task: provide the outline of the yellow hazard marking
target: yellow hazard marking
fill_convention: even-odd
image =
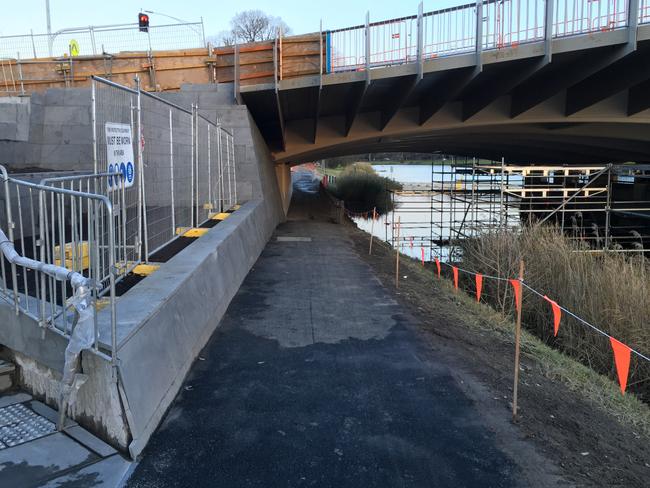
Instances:
[[[219,213],[211,217],[212,221],[213,220],[221,221],[226,219],[231,215],[227,213]]]
[[[96,310],[99,311],[100,311],[107,307],[110,303],[110,299],[106,298],[101,298],[96,301]]]
[[[208,228],[193,228],[188,230],[181,236],[188,237],[200,237],[206,234],[210,229]]]
[[[64,258],[65,264],[62,264],[61,253],[61,246],[55,246],[54,254],[55,258],[55,264],[58,266],[62,266],[69,269],[80,269],[84,270],[89,268],[89,250],[87,241],[83,241],[76,244],[74,247],[72,243],[66,243],[64,247]]]
[[[132,272],[137,275],[142,276],[149,276],[160,268],[160,265],[152,264],[140,264],[135,267]]]
[[[231,211],[235,211],[241,208],[241,206],[237,204],[237,205],[232,206],[230,209]]]

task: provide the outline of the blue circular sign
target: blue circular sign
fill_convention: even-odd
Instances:
[[[113,177],[111,176],[109,176],[108,181],[109,188],[113,186]],[[109,174],[112,174],[113,172],[113,165],[111,164],[109,164],[108,171]]]
[[[121,163],[120,168],[120,172],[122,176],[122,180],[123,184],[125,184],[127,179],[127,174],[126,167],[125,163]]]
[[[134,172],[134,168],[132,162],[128,162],[126,168],[126,176],[128,183],[132,183],[133,182]]]

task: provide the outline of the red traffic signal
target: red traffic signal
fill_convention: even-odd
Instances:
[[[149,17],[147,14],[143,13],[139,13],[138,15],[138,19],[139,29],[141,32],[148,32],[149,22]]]

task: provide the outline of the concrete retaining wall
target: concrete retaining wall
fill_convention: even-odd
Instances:
[[[28,97],[23,97],[21,103],[27,108],[29,124],[25,131],[23,120],[25,114],[17,113],[15,118],[17,131],[21,133],[21,137],[13,138],[0,135],[0,161],[9,167],[11,171],[21,172],[27,169],[40,169],[57,171],[70,170],[93,170],[92,155],[91,99],[90,89],[51,89],[44,93],[36,93]],[[11,109],[0,104],[0,119],[10,117],[14,114]]]
[[[246,202],[242,207],[121,297],[117,301],[118,335],[118,382],[109,362],[90,352],[82,354],[83,371],[91,377],[82,387],[69,413],[75,420],[113,445],[136,456],[141,452],[177,393],[191,365],[218,325],[231,300],[260,254],[276,226],[286,215],[271,154],[245,106],[206,106],[204,114],[221,117],[223,125],[234,130],[239,202]],[[91,170],[93,160],[87,159],[91,138],[83,131],[89,131],[90,96],[87,90],[58,90],[61,94],[54,95],[50,92],[32,97],[29,142],[13,141],[13,147],[24,151],[21,162],[13,170],[32,166],[41,168]],[[0,344],[5,345],[18,365],[20,384],[55,408],[63,363],[63,353],[67,340],[47,330],[43,339],[37,322],[24,315],[16,316],[11,305],[0,302]],[[227,100],[227,94],[194,89],[176,95],[177,103],[188,106],[198,98],[207,105],[206,96]],[[100,340],[105,346],[111,343],[109,309],[99,312]],[[73,131],[74,124],[80,124],[78,138],[62,144],[63,133]],[[51,136],[58,149],[49,155],[45,141]],[[65,157],[63,146],[68,146],[74,157]],[[42,121],[44,132],[35,137],[40,129],[35,121]],[[43,106],[44,99],[61,104]]]

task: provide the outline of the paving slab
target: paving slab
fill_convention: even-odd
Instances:
[[[64,434],[60,433],[55,433],[23,444],[16,447],[0,450],[0,485],[4,487],[27,488],[40,486],[45,482],[63,471],[96,461],[99,457]]]
[[[116,454],[91,465],[67,474],[57,477],[42,485],[42,488],[115,488],[120,486],[122,480],[130,467],[132,463],[128,461]]]

